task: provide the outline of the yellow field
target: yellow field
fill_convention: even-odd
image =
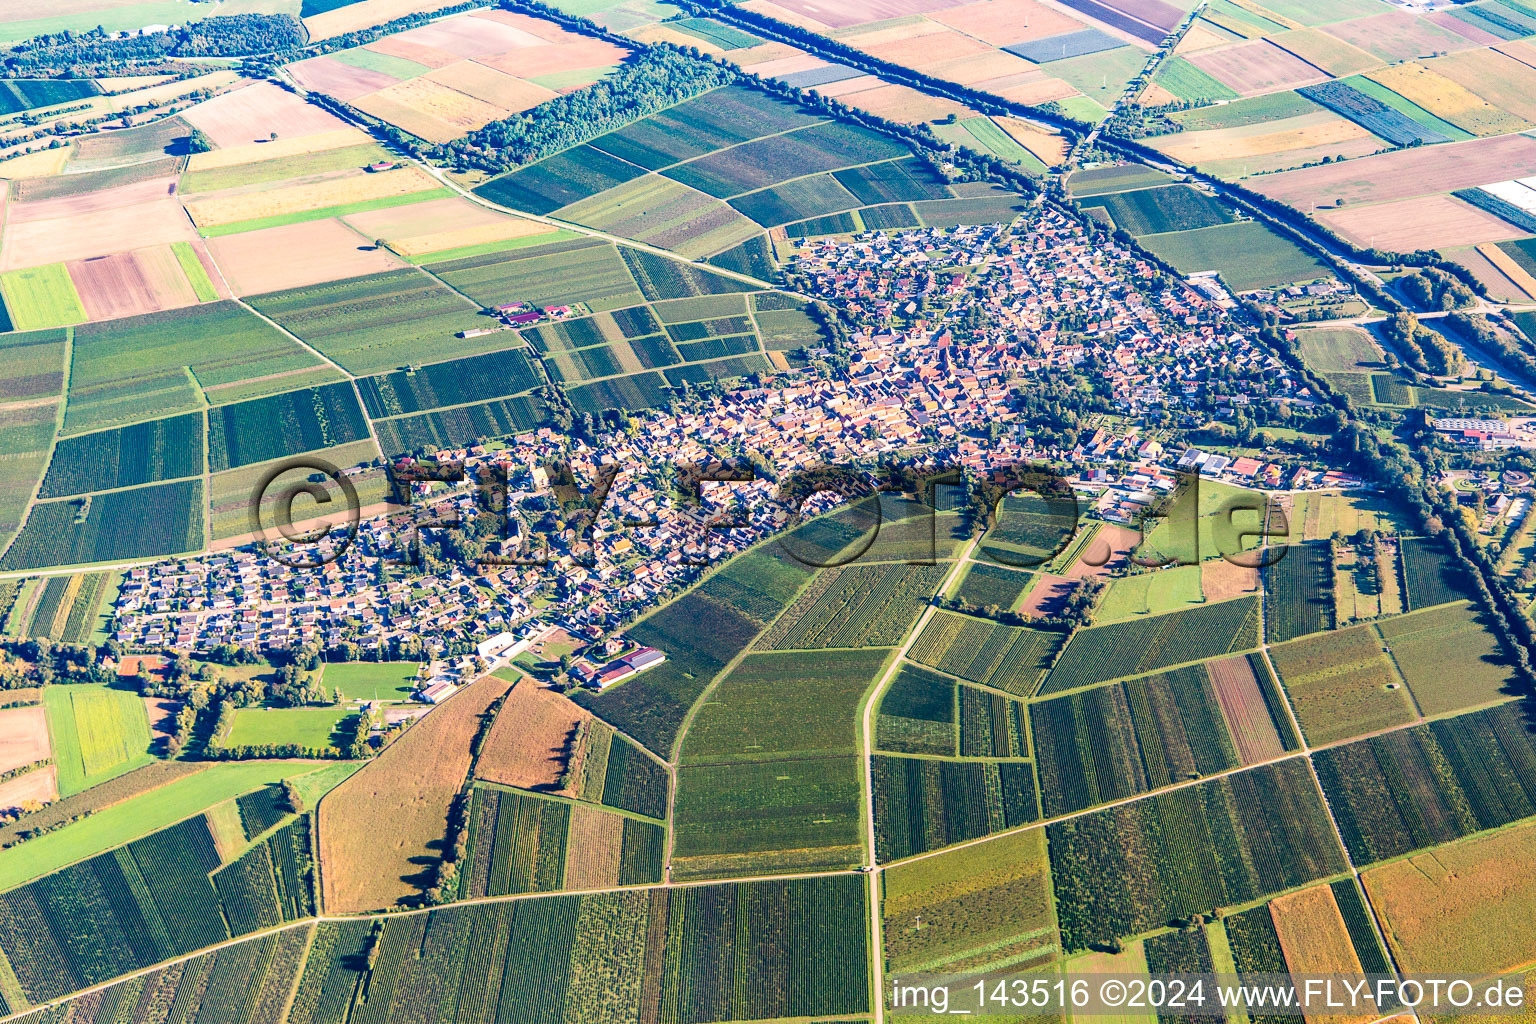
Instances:
[[[1494,107],[1464,87],[1416,62],[1411,62],[1392,66],[1370,73],[1367,77],[1468,132],[1479,135],[1491,135],[1519,131],[1527,127],[1527,122]]]
[[[1232,128],[1179,133],[1152,140],[1159,150],[1185,163],[1204,165],[1211,161],[1243,159],[1371,138],[1370,134],[1358,125],[1329,111],[1317,111],[1295,117]]]
[[[1536,917],[1536,824],[1467,838],[1422,854],[1366,870],[1362,879],[1384,922],[1385,933],[1403,970],[1408,973],[1454,972],[1463,973],[1502,972],[1536,962],[1536,931],[1530,924]]]
[[[1496,245],[1486,244],[1476,246],[1476,251],[1530,298],[1536,301],[1536,280]]]
[[[351,146],[369,144],[372,140],[365,133],[355,128],[350,127],[303,137],[283,138],[263,143],[254,143],[196,154],[189,157],[187,170],[191,172],[238,165],[246,163],[303,155]]]
[[[532,221],[509,218],[503,222],[456,229],[398,239],[388,239],[391,249],[404,256],[418,256],[451,249],[553,232],[557,229],[552,226]]]
[[[72,147],[62,145],[61,147],[15,157],[0,162],[0,178],[15,179],[50,176],[62,172],[73,151]]]
[[[417,168],[406,167],[374,174],[359,173],[348,177],[248,194],[213,197],[188,203],[187,208],[198,226],[205,227],[284,215],[345,204],[404,195],[436,188],[436,182]]]
[[[1053,166],[1059,163],[1065,158],[1067,147],[1065,139],[1061,135],[1044,132],[1028,122],[1013,118],[999,116],[994,118],[994,122],[1019,144],[1048,166]]]

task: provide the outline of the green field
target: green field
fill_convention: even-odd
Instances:
[[[416,662],[355,662],[326,664],[320,682],[326,690],[340,689],[344,700],[380,700],[389,701],[408,700],[414,691],[420,667]]]
[[[76,432],[198,409],[205,403],[200,390],[268,377],[273,379],[258,386],[262,393],[284,390],[300,383],[277,375],[321,366],[320,361],[273,327],[236,304],[228,301],[81,326],[75,330],[69,398],[64,430]]]
[[[72,684],[47,687],[43,693],[57,770],[59,792],[65,796],[83,790],[153,761],[148,718],[144,703],[136,692],[111,688],[101,684]]]
[[[295,778],[310,805],[358,768],[354,763],[327,765],[310,761],[249,761],[212,764],[194,774],[94,812],[83,819],[0,852],[0,890],[7,889],[61,867],[145,835],[239,795],[285,778]]]
[[[343,721],[354,716],[354,709],[346,705],[319,707],[271,708],[251,707],[238,709],[234,716],[234,723],[223,744],[230,747],[296,744],[303,747],[320,750],[340,745],[339,727]]]
[[[1325,268],[1292,243],[1283,239],[1258,222],[1245,221],[1191,230],[1143,236],[1139,241],[1148,249],[1171,264],[1183,275],[1219,269],[1228,286],[1239,292],[1312,281],[1328,275]]]
[[[74,285],[63,263],[58,263],[0,273],[0,290],[9,318],[15,329],[24,331],[79,324],[87,318]]]

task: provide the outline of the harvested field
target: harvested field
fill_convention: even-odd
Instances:
[[[282,218],[307,212],[358,203],[392,199],[438,189],[437,182],[415,167],[399,167],[392,170],[376,173],[363,173],[306,184],[241,194],[216,196],[188,202],[187,209],[200,228],[234,225],[271,218]]]
[[[359,109],[421,138],[438,143],[448,142],[509,114],[508,110],[471,97],[425,78],[419,78],[391,86],[356,100],[354,105]]]
[[[1206,601],[1215,602],[1259,591],[1260,575],[1258,568],[1236,565],[1222,558],[1201,562],[1201,587]]]
[[[25,706],[0,710],[0,774],[52,756],[45,710],[43,706]]]
[[[473,761],[470,746],[490,705],[508,691],[509,684],[492,676],[479,681],[441,705],[325,798],[317,809],[318,844],[325,908],[340,913],[385,908],[415,893],[429,877],[445,835],[450,804],[463,783]]]
[[[566,792],[558,785],[567,760],[566,752],[577,729],[591,720],[592,715],[557,692],[526,677],[515,685],[488,735],[476,769],[477,777],[505,785],[532,790]]]
[[[56,766],[48,765],[0,783],[0,811],[24,807],[30,804],[47,804],[56,800],[58,796]]]
[[[1298,973],[1359,975],[1362,968],[1330,885],[1321,884],[1308,889],[1278,897],[1268,905],[1273,924],[1290,972]],[[1320,1024],[1336,1024],[1374,1019],[1377,1015],[1309,1015],[1306,1020]]]
[[[1536,825],[1529,825],[1465,839],[1422,854],[1365,871],[1361,879],[1383,920],[1388,941],[1403,971],[1423,974],[1436,971],[1501,972],[1536,961],[1536,931],[1529,927],[1536,910]]]
[[[331,54],[309,59],[290,65],[288,69],[297,83],[308,91],[324,93],[344,102],[350,102],[365,94],[394,84],[400,79],[382,72],[346,63]]]
[[[1536,117],[1536,67],[1527,61],[1536,60],[1536,56],[1505,43],[1489,49],[1477,49],[1428,61],[1425,66],[1462,87],[1501,110],[1528,121]]]
[[[308,103],[291,93],[265,82],[258,82],[226,93],[190,108],[182,116],[195,127],[201,129],[218,148],[246,145],[269,137],[275,131],[279,139],[292,139],[336,131],[348,127],[345,122],[319,107]],[[355,10],[364,3],[348,9]]]
[[[336,219],[323,219],[209,238],[208,246],[235,296],[256,295],[401,268],[407,265],[387,250],[374,248],[368,240]]]
[[[363,0],[304,18],[303,23],[312,42],[382,24],[408,15],[432,11],[453,5],[456,0]]]
[[[1508,240],[1526,235],[1525,231],[1454,196],[1436,194],[1368,206],[1319,211],[1314,215],[1316,219],[1360,246],[1403,252],[1460,245],[1475,245]]]
[[[1308,212],[1316,205],[1332,204],[1337,197],[1349,205],[1407,198],[1431,191],[1446,192],[1536,173],[1536,139],[1519,135],[1405,149],[1337,164],[1309,168],[1253,179],[1252,188]]]
[[[1392,66],[1370,73],[1369,78],[1435,115],[1472,134],[1483,136],[1521,130],[1529,125],[1527,121],[1498,109],[1456,82],[1442,76],[1416,61]]]
[[[187,174],[261,162],[305,156],[336,149],[341,149],[370,144],[371,138],[360,130],[352,127],[344,127],[332,131],[298,137],[256,141],[246,145],[229,147],[188,156]]]
[[[196,304],[200,300],[169,245],[70,262],[67,267],[88,319],[95,320],[137,315]]]
[[[1328,28],[1328,34],[1386,60],[1406,60],[1471,48],[1476,44],[1467,38],[1408,12],[1395,10],[1388,13],[1331,24]]]
[[[74,199],[53,200],[36,204],[14,204],[10,210],[0,249],[0,270],[93,257],[107,253],[195,239],[197,235],[177,202],[169,197],[118,205],[119,194],[138,185]],[[27,207],[46,207],[56,215],[45,219],[31,219]],[[159,184],[160,196],[166,196],[165,185]]]
[[[1240,94],[1246,96],[1327,81],[1328,75],[1316,67],[1268,41],[1256,41],[1233,47],[1192,54],[1186,58],[1190,63]]]
[[[1261,122],[1231,128],[1177,133],[1154,140],[1157,149],[1182,162],[1203,167],[1212,161],[1243,160],[1318,146],[1332,146],[1363,140],[1370,144],[1369,153],[1380,147],[1380,142],[1362,127],[1329,111],[1314,112],[1271,122]]]

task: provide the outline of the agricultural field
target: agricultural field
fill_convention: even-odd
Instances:
[[[1047,818],[1237,767],[1240,763],[1237,750],[1224,722],[1222,706],[1205,666],[1199,665],[1030,704],[1030,719],[1036,747],[1042,803]],[[1270,724],[1270,748],[1280,748],[1279,735]]]
[[[72,433],[195,410],[208,400],[217,401],[225,387],[244,391],[254,386],[259,394],[285,389],[284,379],[322,367],[318,359],[265,322],[230,301],[83,326],[74,330],[73,354],[64,431]]]
[[[454,334],[489,325],[472,303],[417,269],[405,269],[249,298],[252,306],[350,371],[357,374],[372,373],[414,363],[437,361],[446,356],[460,356],[506,346],[495,334],[476,339],[455,339]]]
[[[820,570],[801,594],[757,644],[759,649],[791,650],[856,647],[886,647],[898,644],[949,570],[946,566],[917,566],[883,563],[853,565]]]
[[[1536,854],[1536,826],[1528,825],[1466,839],[1362,872],[1362,880],[1380,916],[1394,956],[1405,972],[1448,970],[1499,973],[1528,965],[1536,954],[1530,930],[1520,923],[1528,919],[1536,896],[1531,887],[1533,858]]]
[[[1027,824],[1040,818],[1033,767],[1026,761],[953,760],[877,755],[872,760],[876,857],[882,864]]]
[[[68,796],[152,762],[149,724],[143,704],[136,693],[95,684],[48,687],[43,695],[53,755],[57,765],[60,794]]]
[[[1259,603],[1256,597],[1245,597],[1171,613],[1079,630],[1057,660],[1041,689],[1041,694],[1053,694],[1104,681],[1131,676],[1259,647]]]
[[[446,835],[449,809],[473,762],[471,745],[486,710],[510,688],[508,683],[490,675],[436,709],[329,794],[317,809],[317,847],[323,865],[324,902],[328,908],[374,909],[387,906],[418,891],[414,883],[425,865],[437,859],[434,853]]]
[[[1270,648],[1269,655],[1290,697],[1299,724],[1311,744],[1330,743],[1415,720],[1420,715],[1380,637],[1373,626],[1365,625],[1317,635]]]
[[[1074,950],[1157,927],[1172,919],[1205,914],[1340,872],[1346,864],[1304,761],[1294,758],[1046,826],[1063,949]]]
[[[1057,632],[1007,626],[984,619],[938,611],[929,621],[909,651],[913,660],[970,681],[993,687],[1018,696],[1031,696],[1061,645],[1061,634]]]
[[[1347,846],[1356,864],[1372,863],[1521,819],[1536,811],[1536,743],[1518,703],[1507,703],[1481,711],[1429,722],[1314,753],[1314,763]]]
[[[907,864],[896,865],[882,874],[882,905],[885,969],[889,972],[920,970],[949,974],[980,970],[1025,969],[1051,963],[1059,953],[1049,878],[1044,830],[1034,829]]]

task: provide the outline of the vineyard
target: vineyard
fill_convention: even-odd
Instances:
[[[962,678],[1022,696],[1032,694],[1063,640],[1060,633],[1004,625],[984,619],[938,611],[929,621],[909,651],[912,660]]]
[[[1245,597],[1173,613],[1101,626],[1079,631],[1065,649],[1042,687],[1041,694],[1052,694],[1100,682],[1142,674],[1175,665],[1207,659],[1258,647],[1259,598]]]
[[[220,941],[232,934],[238,934],[312,914],[308,819],[303,817],[222,869],[205,817],[198,816],[0,895],[0,946],[28,1000],[39,1003]]]
[[[1453,563],[1443,541],[1432,538],[1405,538],[1401,542],[1405,584],[1403,597],[1406,609],[1411,611],[1470,597],[1470,585],[1463,571]]]
[[[959,689],[960,754],[965,757],[1029,757],[1029,747],[1025,705],[1020,701],[973,687],[961,685]]]
[[[880,700],[875,736],[876,748],[893,752],[947,755],[956,754],[956,684],[951,678],[904,664]]]
[[[1204,666],[1198,665],[1032,704],[1030,713],[1037,749],[1040,785],[1045,815],[1051,817],[1237,767],[1240,762],[1223,720],[1221,708]]]
[[[872,768],[877,860],[887,862],[1029,823],[1039,818],[1032,765],[1024,762],[960,761],[874,756]]]
[[[967,970],[1023,969],[1043,965],[1055,959],[1057,950],[1044,830],[1034,829],[922,860],[894,866],[883,874],[884,952],[888,971],[918,970],[956,974]]]
[[[1536,815],[1536,739],[1518,702],[1485,710],[1425,724],[1317,752],[1313,760],[1347,847],[1357,864],[1366,864]]]
[[[1328,541],[1288,545],[1285,556],[1262,570],[1267,593],[1265,635],[1269,643],[1279,643],[1330,628],[1334,620],[1332,567]]]
[[[470,898],[518,893],[555,891],[564,887],[567,840],[572,805],[481,785],[474,787],[468,821],[467,857],[462,870],[462,894]]]
[[[882,563],[823,569],[758,644],[760,649],[789,650],[893,646],[898,644],[948,571],[948,566],[920,566]]]
[[[1167,921],[1238,904],[1344,870],[1345,863],[1303,760],[1290,759],[1046,826],[1063,947],[1072,950],[1157,928]]]

